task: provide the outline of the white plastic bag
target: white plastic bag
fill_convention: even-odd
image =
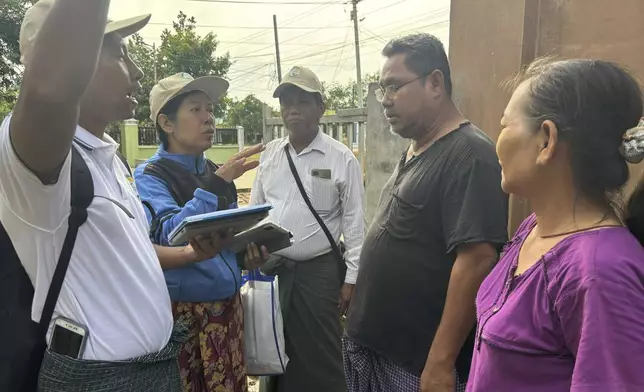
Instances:
[[[245,359],[247,374],[253,376],[267,376],[280,375],[284,373],[288,362],[288,358],[285,351],[285,342],[283,328],[283,322],[279,299],[278,282],[277,277],[267,276],[258,271],[248,271],[248,281],[241,287],[241,293],[244,309]]]

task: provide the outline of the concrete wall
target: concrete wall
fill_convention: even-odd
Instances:
[[[121,133],[121,150],[131,167],[135,167],[140,163],[152,157],[157,150],[159,146],[139,146],[138,130],[138,124],[136,120],[128,120],[124,122]],[[222,164],[239,151],[239,145],[215,145],[210,149],[206,153],[207,158],[217,164]],[[250,158],[258,159],[259,155]]]
[[[454,87],[454,97],[464,114],[496,141],[499,133],[499,122],[510,95],[508,91],[503,90],[499,85],[537,57],[551,55],[566,58],[580,57],[606,59],[618,62],[630,69],[640,78],[644,78],[644,0],[621,0],[617,1],[595,0],[451,0],[450,40],[450,57]],[[524,200],[511,197],[510,214],[510,231],[514,231],[519,223],[530,211]],[[629,189],[642,177],[644,165],[632,169],[632,179]]]
[[[369,85],[369,92],[367,102],[366,151],[365,174],[366,209],[367,221],[370,223],[376,209],[382,189],[384,185],[390,177],[402,154],[409,142],[402,138],[391,133],[389,125],[385,118],[381,104],[376,100],[374,92],[378,85],[376,82]]]
[[[228,160],[232,155],[236,154],[239,150],[237,145],[217,145],[206,151],[206,157],[212,161],[218,164],[222,164]],[[157,150],[159,146],[138,146],[138,152],[136,153],[135,160],[144,161],[153,156]]]

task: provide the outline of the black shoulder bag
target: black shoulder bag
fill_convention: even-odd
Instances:
[[[319,224],[331,246],[334,254],[343,267],[346,268],[346,266],[343,254],[344,253],[340,246],[336,243],[332,235],[324,222],[316,211],[307,195],[289,151],[289,145],[287,144],[284,149],[287,157],[290,170],[295,180],[301,194],[307,206],[314,217]]]

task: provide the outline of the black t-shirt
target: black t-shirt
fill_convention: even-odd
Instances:
[[[486,242],[501,246],[507,241],[507,219],[508,199],[501,189],[501,171],[493,142],[480,130],[466,122],[457,129],[438,140],[424,152],[405,163],[405,153],[382,191],[378,207],[363,244],[358,277],[347,320],[347,334],[351,340],[393,361],[410,372],[420,377],[444,308],[450,275],[459,244]],[[473,335],[464,346],[457,362],[460,377],[467,378],[473,350]]]

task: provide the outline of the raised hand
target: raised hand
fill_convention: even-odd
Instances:
[[[257,145],[247,148],[231,157],[228,161],[217,170],[215,174],[217,175],[229,183],[238,178],[247,171],[256,168],[259,164],[259,160],[249,160],[248,158],[258,153],[262,152],[266,147],[262,144],[257,144]]]

